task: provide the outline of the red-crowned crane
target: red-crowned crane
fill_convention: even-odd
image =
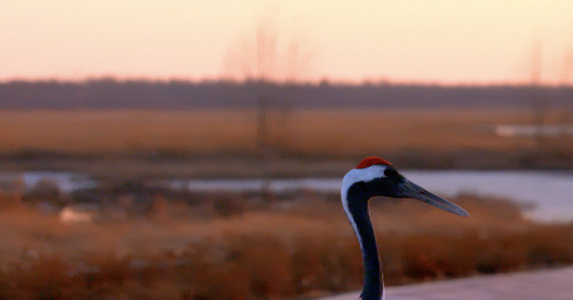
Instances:
[[[464,209],[444,199],[429,192],[423,188],[413,183],[397,172],[389,162],[379,157],[367,157],[360,162],[357,167],[351,170],[344,176],[341,189],[341,198],[344,209],[358,239],[362,253],[364,269],[364,285],[360,298],[366,300],[375,300],[384,299],[384,292],[382,274],[375,237],[368,210],[368,202],[371,197],[378,196],[383,196],[397,198],[413,198],[449,212],[465,217],[469,215]]]

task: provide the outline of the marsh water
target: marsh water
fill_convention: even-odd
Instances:
[[[573,221],[573,172],[536,171],[431,171],[407,170],[401,173],[414,182],[437,194],[447,197],[456,195],[460,193],[469,193],[485,196],[491,196],[510,199],[524,207],[526,215],[532,219],[542,221]],[[208,180],[194,179],[172,179],[160,181],[159,184],[175,189],[183,189],[199,192],[211,192],[231,191],[236,192],[261,190],[265,184],[268,190],[275,192],[284,192],[300,190],[308,190],[322,192],[338,192],[340,188],[341,178],[303,178],[301,179],[273,179],[269,180],[255,179],[212,179]],[[87,175],[67,172],[34,171],[15,174],[11,173],[0,173],[0,182],[16,176],[21,179],[24,188],[29,189],[44,181],[48,180],[54,184],[63,192],[71,192],[78,189],[97,187],[98,182]]]

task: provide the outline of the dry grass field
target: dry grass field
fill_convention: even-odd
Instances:
[[[231,299],[306,298],[360,288],[362,272],[360,249],[336,197],[307,194],[293,202],[276,202],[264,205],[249,206],[235,214],[221,216],[207,206],[193,207],[172,203],[159,215],[122,220],[87,223],[62,223],[56,215],[25,208],[3,210],[0,215],[0,299]],[[389,285],[554,266],[573,263],[573,226],[569,225],[541,225],[523,219],[518,208],[510,203],[499,199],[480,199],[468,194],[453,200],[471,212],[471,218],[461,218],[413,201],[384,201],[374,198],[371,208],[385,270],[385,280]]]
[[[354,161],[368,155],[381,155],[401,167],[418,168],[527,168],[532,167],[567,168],[573,165],[573,140],[560,138],[544,139],[541,143],[533,137],[502,137],[494,135],[494,126],[502,124],[528,125],[534,123],[534,114],[529,110],[353,110],[298,110],[286,111],[270,110],[267,117],[267,138],[266,163],[262,166],[257,158],[260,152],[257,148],[257,111],[249,110],[135,111],[131,110],[93,111],[0,111],[0,157],[3,170],[16,170],[37,168],[78,170],[101,176],[108,174],[209,177],[255,177],[270,173],[274,176],[340,175],[350,165],[339,161]],[[559,121],[559,111],[547,111],[543,121],[549,125]]]
[[[146,150],[199,153],[250,153],[256,150],[256,112],[248,110],[150,111],[130,111],[114,110],[107,111],[0,111],[0,142],[4,153],[30,150],[69,153],[113,153]],[[325,155],[329,156],[358,155],[384,150],[390,152],[407,149],[426,149],[430,151],[459,151],[470,150],[503,151],[521,149],[529,149],[534,146],[531,139],[505,139],[493,135],[493,126],[501,124],[533,124],[533,115],[530,111],[490,110],[389,110],[297,110],[288,112],[270,111],[268,118],[269,144],[277,150],[308,155]],[[548,114],[547,121],[552,122],[556,111]]]

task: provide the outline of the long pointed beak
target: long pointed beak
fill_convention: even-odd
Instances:
[[[457,205],[430,192],[421,187],[406,179],[401,185],[402,191],[401,196],[405,198],[411,198],[416,199],[423,202],[431,205],[435,207],[460,216],[465,217],[469,216],[468,212],[463,209]]]

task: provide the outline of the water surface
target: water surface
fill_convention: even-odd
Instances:
[[[447,197],[451,197],[461,193],[471,193],[483,196],[493,196],[511,199],[525,207],[530,204],[534,204],[534,208],[526,211],[526,215],[533,219],[543,221],[573,221],[573,172],[525,171],[428,171],[406,170],[401,173],[414,182],[437,194]],[[254,179],[216,179],[212,180],[190,179],[173,179],[161,181],[163,185],[176,189],[185,189],[198,192],[212,192],[231,191],[235,192],[250,191],[260,191],[265,184],[271,192],[284,192],[300,190],[308,190],[322,192],[339,192],[341,182],[341,178],[303,178],[301,179],[274,179],[270,180]],[[0,182],[17,179],[21,181],[26,189],[33,188],[42,182],[48,181],[54,184],[63,192],[70,192],[80,189],[98,187],[98,182],[84,174],[65,172],[35,171],[19,173],[0,173]]]

